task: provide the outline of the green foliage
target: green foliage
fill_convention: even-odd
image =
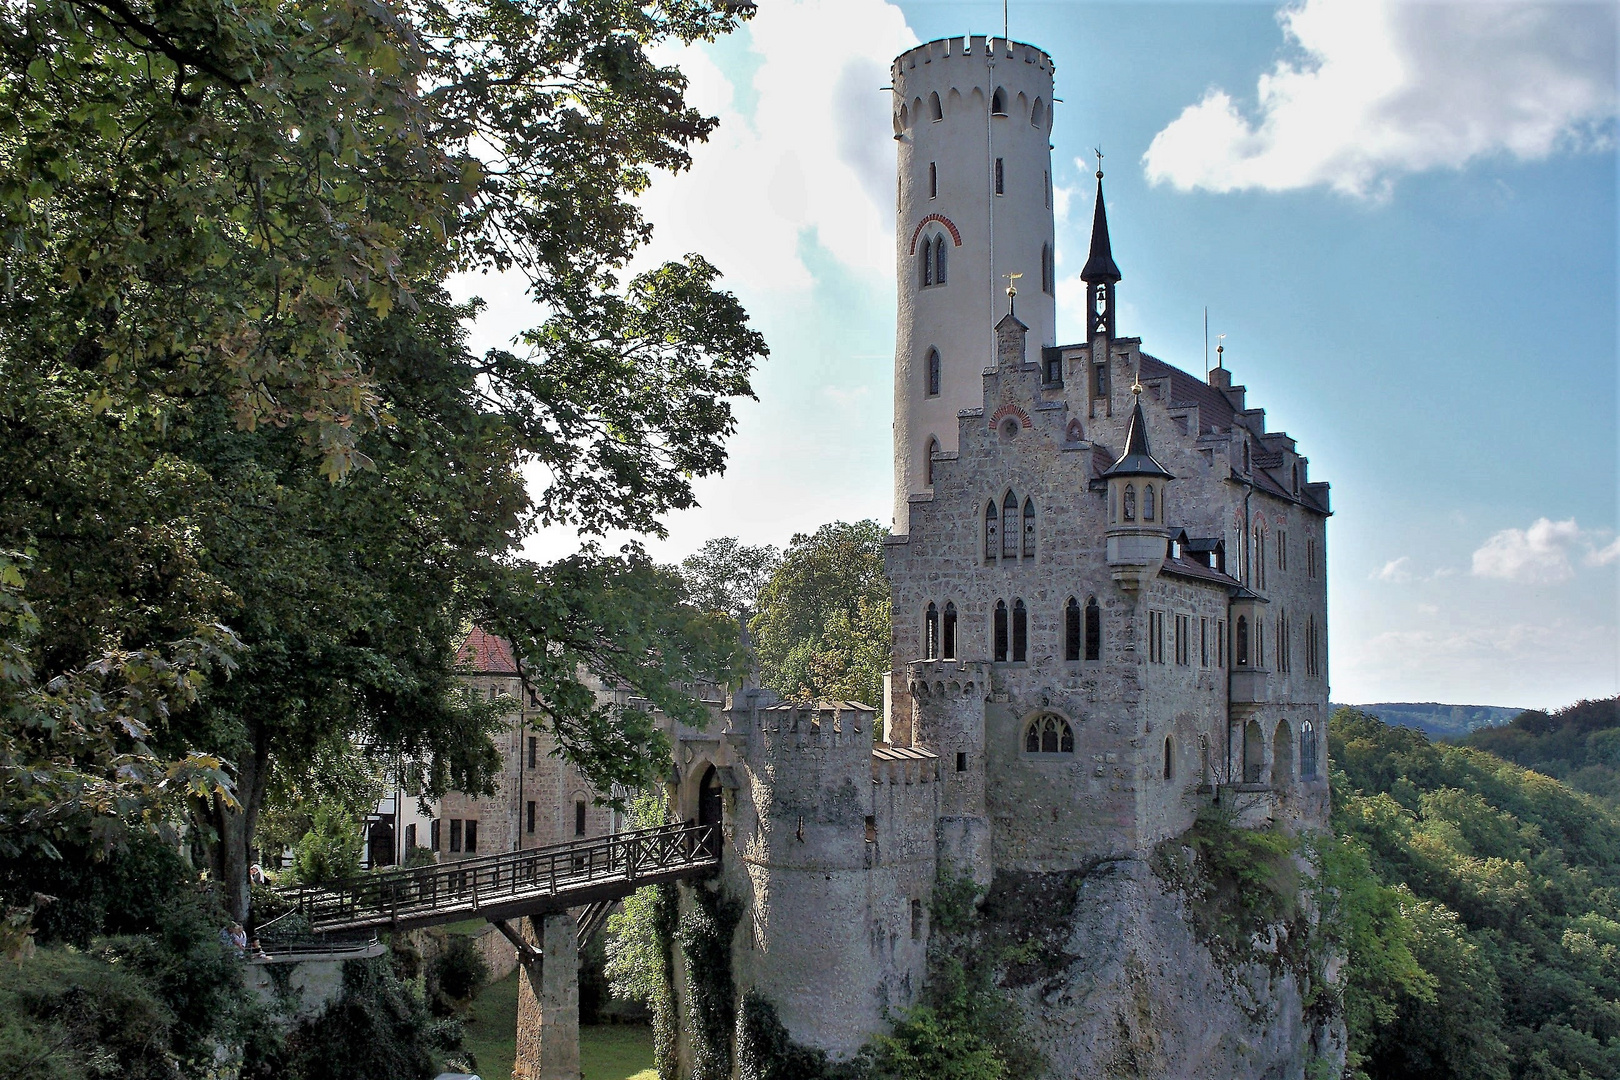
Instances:
[[[0,1074],[31,1080],[88,1080],[114,1076],[131,1080],[168,1080],[178,1074],[170,1045],[176,1015],[146,979],[127,965],[113,964],[103,957],[56,947],[40,949],[23,964],[0,964]]]
[[[663,974],[662,983],[649,1003],[652,1007],[655,1062],[660,1080],[677,1080],[679,1073],[678,1043],[679,1025],[675,1001],[673,952],[679,917],[679,891],[674,882],[666,882],[655,887],[656,902],[652,910],[653,932],[660,951],[660,970]]]
[[[52,898],[39,906],[32,919],[39,944],[68,943],[84,949],[99,935],[140,933],[155,926],[164,907],[198,877],[179,855],[174,839],[140,832],[128,834],[124,843],[108,847],[63,841],[55,858],[37,855],[0,857],[0,900],[19,905],[29,904],[34,893]]]
[[[892,1031],[874,1036],[863,1055],[877,1080],[995,1080],[1039,1074],[1044,1066],[1022,1035],[1022,1019],[1017,1005],[997,983],[1001,970],[1023,958],[1023,943],[1002,942],[987,925],[979,909],[979,888],[969,875],[953,876],[943,870],[935,883],[930,908],[927,980],[918,1003],[891,1016]]]
[[[661,534],[666,513],[693,505],[692,481],[723,469],[736,399],[766,347],[711,265],[696,255],[625,280],[624,269],[649,234],[635,201],[654,169],[680,169],[714,125],[684,102],[685,78],[649,58],[660,43],[710,38],[735,26],[741,6],[725,4],[366,3],[36,0],[0,10],[0,232],[7,238],[0,340],[0,580],[0,852],[188,817],[230,914],[247,913],[247,854],[265,806],[271,835],[305,809],[279,796],[364,770],[369,752],[401,761],[428,795],[490,786],[500,711],[461,692],[454,660],[458,637],[475,621],[513,640],[543,722],[596,789],[647,780],[666,753],[646,710],[597,706],[587,677],[608,679],[685,722],[705,714],[682,688],[699,673],[727,679],[738,664],[735,627],[684,603],[684,583],[633,547],[537,566],[518,557],[524,536],[544,524]],[[544,320],[509,350],[470,354],[464,326],[480,305],[452,303],[443,286],[452,273],[511,268],[521,272]]]
[[[873,520],[853,523],[837,522],[824,525],[812,535],[796,534],[759,598],[759,611],[749,623],[763,684],[793,701],[851,699],[882,708],[882,675],[890,669],[890,598],[881,555],[887,530]]]
[[[743,544],[734,537],[708,539],[700,550],[682,561],[681,570],[694,603],[700,610],[724,613],[744,620],[757,609],[760,595],[781,562],[781,553],[772,545],[756,546]]]
[[[686,975],[686,998],[691,1024],[688,1032],[692,1051],[692,1080],[727,1080],[731,1073],[732,1059],[731,1039],[735,1022],[735,988],[731,970],[731,943],[743,904],[723,891],[700,882],[686,891],[691,903],[681,916],[674,935],[683,952]]]
[[[806,1047],[794,1041],[782,1023],[775,1007],[756,990],[751,989],[744,994],[738,1013],[736,1035],[739,1080],[826,1080],[829,1070],[826,1053],[818,1049]]]
[[[1605,799],[1612,806],[1620,807],[1620,697],[1597,700],[1584,700],[1550,714],[1534,710],[1521,713],[1509,725],[1476,731],[1462,741],[1466,745],[1560,780],[1577,790]]]
[[[1433,703],[1380,703],[1356,707],[1362,711],[1379,717],[1392,726],[1416,728],[1433,740],[1461,740],[1471,732],[1509,723],[1520,713],[1519,709],[1494,706],[1452,705]],[[1335,711],[1343,706],[1331,705],[1330,709]]]
[[[1376,1079],[1480,1076],[1564,1080],[1620,1074],[1620,969],[1612,961],[1620,918],[1620,818],[1612,809],[1551,779],[1470,747],[1430,743],[1420,732],[1391,728],[1357,710],[1340,709],[1330,724],[1330,753],[1339,771],[1334,777],[1333,830],[1362,853],[1378,887],[1402,888],[1401,913],[1412,929],[1405,941],[1431,992],[1409,981],[1368,988],[1369,1002],[1351,1031],[1366,1073]]]
[[[396,974],[388,956],[346,962],[343,971],[343,987],[338,997],[318,1016],[301,1024],[287,1039],[286,1074],[301,1080],[398,1080],[402,1077],[432,1077],[460,1045],[461,1023],[455,1019],[434,1019],[425,1003]]]
[[[444,947],[427,966],[426,986],[430,1002],[436,1015],[449,1015],[462,1013],[488,980],[490,972],[487,964],[472,938],[464,934],[451,934],[446,937]]]
[[[1251,829],[1237,824],[1238,809],[1211,805],[1201,809],[1192,828],[1181,836],[1161,843],[1155,853],[1153,868],[1188,898],[1196,932],[1219,959],[1280,961],[1280,952],[1258,953],[1253,941],[1270,937],[1272,929],[1294,921],[1299,913],[1300,880],[1297,862],[1300,847],[1294,837],[1275,828]],[[1298,939],[1301,927],[1287,937]]]
[[[625,899],[619,909],[610,915],[605,926],[605,974],[613,994],[624,999],[643,1003],[656,1010],[659,1001],[666,995],[669,977],[668,958],[673,938],[668,933],[660,935],[661,922],[667,917],[663,909],[664,900],[659,886],[644,886]],[[630,829],[650,828],[664,823],[668,815],[668,797],[660,790],[648,789],[636,793],[627,803],[626,816]]]
[[[293,877],[302,884],[318,885],[357,875],[361,869],[362,838],[360,828],[355,819],[341,809],[318,804],[313,814],[310,828],[299,841],[295,849],[292,870]]]

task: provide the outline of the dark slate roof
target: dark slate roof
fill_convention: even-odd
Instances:
[[[1217,428],[1230,429],[1234,424],[1235,410],[1223,391],[1144,352],[1142,352],[1139,377],[1144,381],[1170,380],[1167,406],[1171,408],[1198,406],[1201,431],[1194,434],[1203,434]]]
[[[1110,467],[1104,476],[1157,476],[1173,480],[1172,474],[1153,458],[1148,445],[1145,419],[1138,396],[1135,402],[1129,424],[1126,447],[1122,456]]]
[[[1167,556],[1161,566],[1161,572],[1232,588],[1241,588],[1241,583],[1230,576],[1186,557],[1172,558]]]
[[[1117,283],[1122,277],[1112,257],[1102,188],[1101,175],[1099,171],[1089,255],[1081,274],[1082,280],[1088,283],[1104,282]]]
[[[938,760],[938,755],[925,749],[914,747],[895,746],[884,743],[874,743],[873,750],[873,758],[882,761],[903,761],[910,760],[923,761]]]

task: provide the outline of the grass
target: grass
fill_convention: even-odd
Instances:
[[[511,976],[486,986],[475,1001],[465,1032],[464,1045],[476,1055],[478,1074],[485,1080],[507,1080],[511,1076],[515,1053],[516,1017],[519,973],[514,972]],[[651,1029],[644,1025],[593,1025],[580,1028],[582,1080],[657,1080],[653,1059]]]

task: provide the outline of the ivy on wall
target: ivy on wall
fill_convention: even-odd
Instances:
[[[735,988],[731,970],[731,942],[744,905],[711,883],[697,883],[688,890],[692,902],[678,920],[675,936],[681,946],[686,969],[689,1013],[691,1018],[692,1080],[728,1080],[731,1074],[732,1056],[731,1038],[735,1020]]]
[[[677,886],[671,881],[653,886],[652,927],[660,969],[648,1003],[653,1013],[653,1023],[655,1062],[660,1080],[677,1080],[679,1068],[678,1051],[678,1020],[675,997],[673,954],[679,911]]]

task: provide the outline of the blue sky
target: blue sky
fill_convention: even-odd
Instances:
[[[1058,198],[1059,339],[1076,338],[1077,280],[1090,226],[1090,147],[1104,148],[1122,333],[1142,336],[1145,350],[1197,374],[1203,362],[1202,317],[1226,340],[1228,365],[1275,430],[1288,430],[1332,489],[1336,514],[1329,525],[1332,691],[1335,701],[1421,700],[1546,707],[1620,691],[1616,298],[1615,8],[1602,4],[1543,6],[1310,0],[1297,4],[1011,3],[1011,36],[1044,47],[1057,63],[1054,169]],[[718,264],[773,348],[741,416],[727,475],[700,483],[701,508],[674,516],[656,555],[677,560],[718,534],[777,545],[830,519],[888,518],[893,320],[893,143],[889,136],[888,60],[904,47],[937,37],[1001,31],[1000,3],[763,0],[758,18],[727,41],[665,54],[689,75],[691,99],[722,122],[688,174],[657,180],[644,205],[657,230],[645,262],[696,249]],[[512,283],[482,278],[463,285],[492,301],[474,343],[496,345],[536,319]],[[543,558],[572,548],[577,538],[553,532],[531,546]]]

